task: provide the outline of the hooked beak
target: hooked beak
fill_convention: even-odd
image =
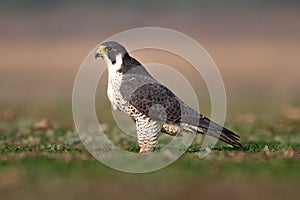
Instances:
[[[103,48],[99,47],[96,52],[95,55],[95,59],[98,59],[100,56],[102,59],[104,52]]]

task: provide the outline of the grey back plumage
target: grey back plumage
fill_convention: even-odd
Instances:
[[[173,92],[153,78],[141,64],[133,58],[125,58],[123,63],[126,63],[120,70],[123,74],[121,87],[120,91],[122,95],[127,101],[141,112],[146,115],[155,120],[165,121],[163,122],[178,124],[182,122],[186,122],[191,120],[192,118],[196,119],[203,116],[188,106],[177,97]],[[192,123],[196,126],[200,125],[199,124],[199,120]]]

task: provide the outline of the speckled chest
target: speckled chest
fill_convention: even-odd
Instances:
[[[123,74],[118,72],[114,73],[115,72],[110,73],[109,71],[108,83],[107,94],[113,110],[119,110],[125,113],[129,116],[134,120],[136,121],[137,119],[142,117],[146,117],[141,113],[125,99],[121,93],[120,89],[122,84],[124,84],[122,80],[122,79],[124,75]]]

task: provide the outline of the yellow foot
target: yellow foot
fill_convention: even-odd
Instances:
[[[152,150],[141,147],[139,153],[146,153],[151,151]]]

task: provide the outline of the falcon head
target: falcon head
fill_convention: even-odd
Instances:
[[[114,41],[109,41],[101,44],[97,49],[95,55],[95,59],[99,58],[100,57],[105,61],[108,66],[111,65],[115,65],[115,63],[119,60],[123,61],[122,60],[125,54],[127,54],[127,50],[120,44]]]

